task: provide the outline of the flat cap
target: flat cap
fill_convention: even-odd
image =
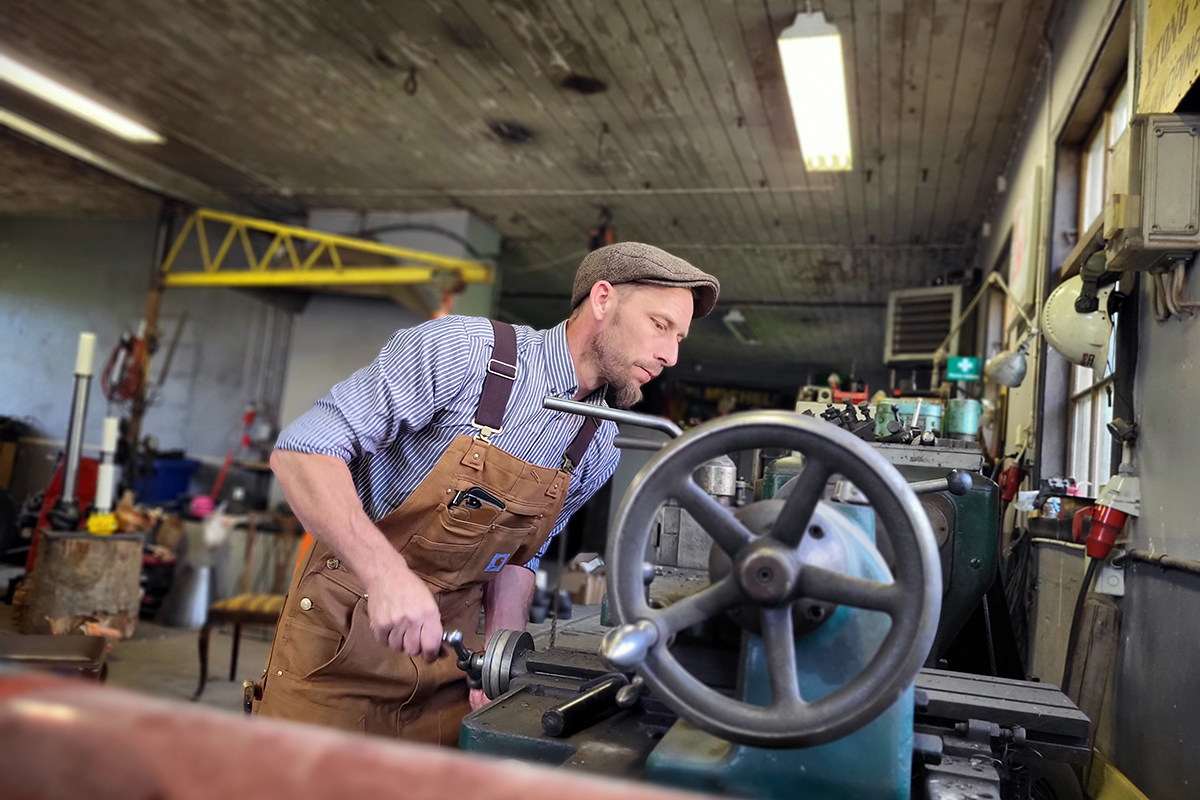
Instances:
[[[623,242],[598,249],[588,254],[580,264],[575,277],[572,295],[572,308],[576,307],[587,297],[595,283],[603,280],[615,285],[633,282],[692,289],[694,302],[693,318],[705,317],[714,308],[720,289],[718,280],[684,260],[654,246],[635,242]]]

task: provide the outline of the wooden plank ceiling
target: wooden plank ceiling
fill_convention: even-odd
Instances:
[[[884,306],[888,289],[914,287],[971,262],[979,229],[1009,155],[1025,102],[1041,67],[1040,39],[1050,0],[816,0],[843,32],[851,100],[855,169],[848,173],[807,175],[794,133],[774,38],[806,4],[793,0],[162,0],[8,0],[0,6],[5,49],[138,113],[172,141],[141,152],[246,202],[294,208],[421,209],[461,205],[490,221],[504,236],[502,309],[510,316],[542,326],[565,315],[571,277],[602,206],[611,209],[619,238],[663,245],[719,276],[723,286],[721,313],[736,303],[765,342],[759,347],[740,346],[715,319],[697,327],[683,354],[687,359],[873,366],[881,361]]]

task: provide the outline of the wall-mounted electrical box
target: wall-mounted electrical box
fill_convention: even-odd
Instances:
[[[1110,170],[1110,184],[1104,211],[1104,237],[1107,241],[1107,270],[1124,271],[1151,269],[1176,260],[1189,259],[1200,249],[1200,115],[1136,115],[1113,149]]]

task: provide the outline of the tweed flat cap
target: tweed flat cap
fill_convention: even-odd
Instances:
[[[603,280],[615,285],[633,282],[692,289],[694,302],[693,318],[705,317],[714,308],[720,289],[719,281],[686,261],[651,245],[634,242],[623,242],[598,249],[588,254],[580,264],[575,277],[572,295],[572,308],[576,307],[587,297],[595,283]]]

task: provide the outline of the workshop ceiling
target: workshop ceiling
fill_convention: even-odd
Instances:
[[[72,133],[116,159],[146,158],[207,185],[243,208],[295,212],[318,207],[416,210],[452,206],[470,208],[504,234],[502,310],[514,318],[545,326],[565,315],[572,274],[602,207],[611,209],[619,239],[658,243],[714,273],[723,281],[722,304],[686,344],[684,356],[693,361],[730,360],[870,367],[880,363],[887,291],[922,285],[947,271],[968,266],[1042,61],[1041,36],[1051,0],[816,0],[843,33],[847,58],[855,168],[851,173],[805,173],[774,45],[776,36],[806,4],[792,0],[155,0],[8,0],[0,5],[3,49],[138,114],[168,137],[169,145],[132,148],[83,130]],[[764,344],[741,346],[718,321],[731,303],[740,306]],[[0,170],[30,178],[42,166],[0,137]],[[65,126],[26,104],[22,113]],[[78,188],[81,205],[90,191],[85,181]],[[23,101],[0,92],[0,105]]]

